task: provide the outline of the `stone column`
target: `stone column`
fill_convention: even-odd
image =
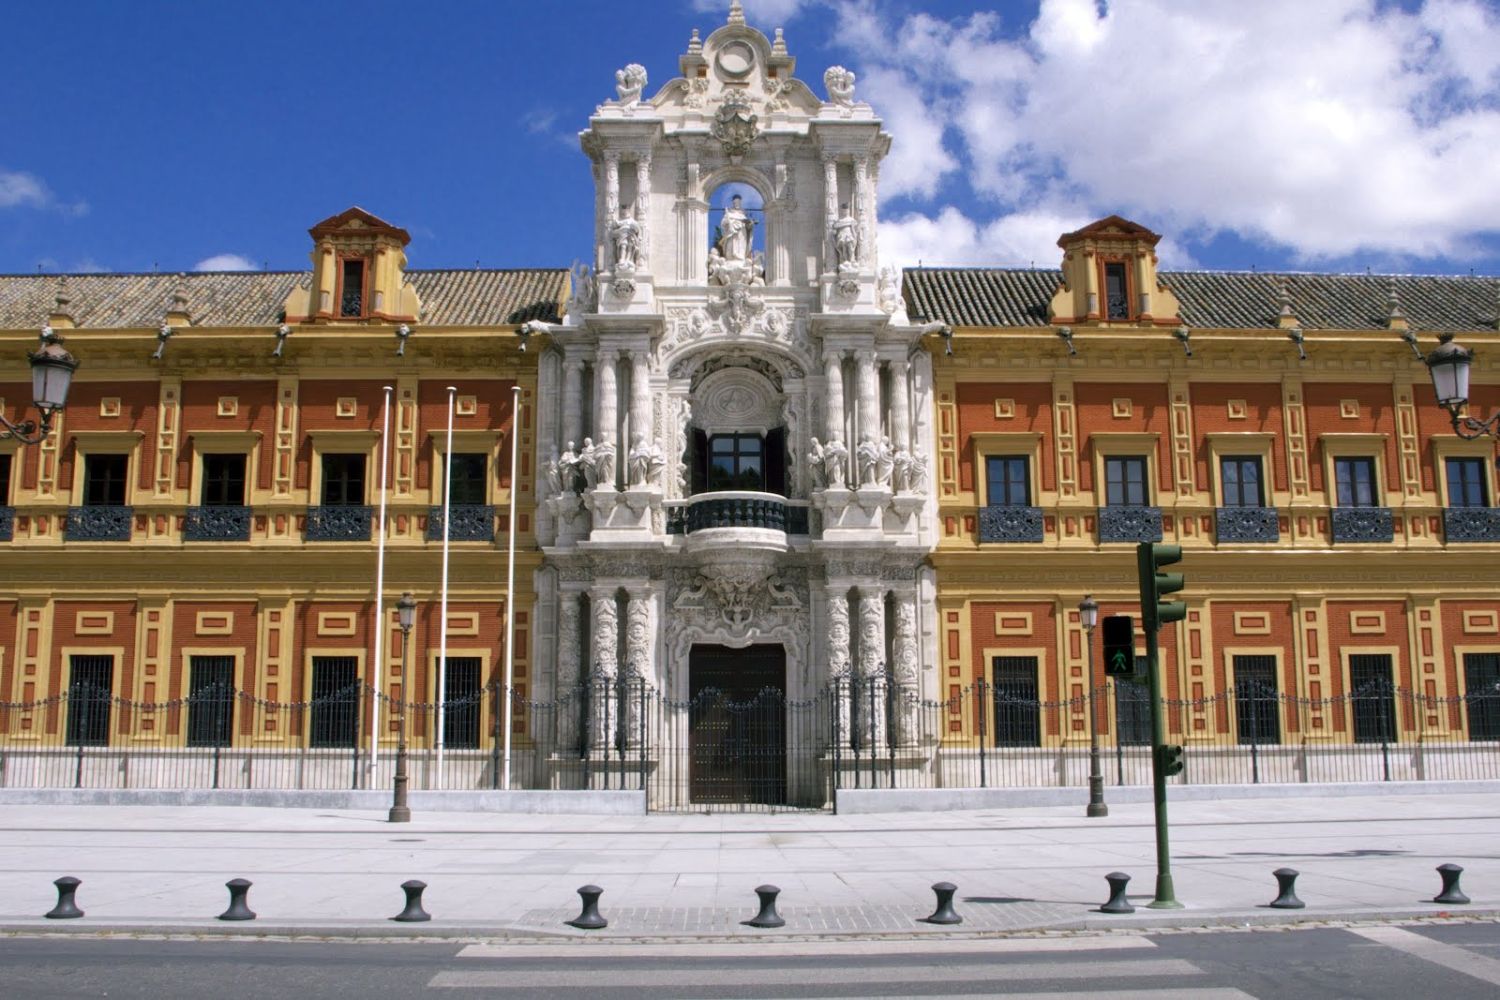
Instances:
[[[855,351],[857,369],[856,382],[857,399],[858,441],[868,440],[878,442],[881,436],[880,399],[878,374],[875,351],[867,349]]]
[[[649,152],[637,157],[635,162],[636,182],[635,216],[641,227],[639,248],[637,260],[637,271],[644,271],[648,269],[650,249],[650,176],[652,164]]]
[[[629,355],[631,378],[630,411],[630,445],[632,449],[638,436],[648,444],[652,443],[653,436],[652,417],[652,399],[647,355],[645,351],[631,351]],[[621,456],[622,464],[628,462],[629,454]]]
[[[618,676],[619,659],[618,610],[613,587],[597,587],[589,590],[594,621],[593,638],[593,653],[588,690],[590,745],[594,750],[604,750],[613,746],[617,729],[616,680]]]
[[[557,625],[557,661],[554,696],[556,707],[556,741],[558,749],[577,749],[580,734],[579,725],[583,703],[580,668],[581,662],[581,633],[580,594],[575,590],[560,589],[559,594]]]
[[[838,724],[839,736],[846,748],[850,742],[850,703],[851,691],[850,624],[847,586],[829,585],[826,593],[828,640],[828,680],[837,699]]]
[[[869,192],[869,161],[867,156],[860,156],[855,158],[853,185],[853,215],[859,225],[858,261],[863,266],[869,257],[873,238]]]
[[[891,716],[897,728],[895,739],[899,745],[911,745],[916,739],[916,709],[920,694],[920,661],[915,591],[895,591],[891,671],[896,709]]]
[[[843,388],[842,359],[842,352],[830,351],[823,355],[825,382],[825,429],[826,441],[837,440],[843,443],[845,435],[845,408]]]
[[[836,253],[833,246],[832,229],[838,218],[838,190],[837,161],[833,154],[825,154],[823,160],[825,179],[825,218],[824,229],[825,241],[824,270],[830,272],[835,269]]]
[[[605,209],[604,232],[601,238],[607,242],[611,225],[617,220],[619,209],[619,153],[608,151],[605,155]],[[612,254],[610,260],[612,270],[614,262]]]
[[[575,450],[581,446],[583,431],[582,380],[583,361],[575,357],[565,357],[563,364],[562,409],[562,448],[571,448]]]
[[[615,450],[616,466],[617,471],[620,457],[617,444],[618,430],[617,351],[600,349],[595,364],[595,372],[597,403],[594,442],[596,450],[606,445]],[[597,486],[604,489],[614,489],[616,476],[611,475],[607,483],[602,476]]]
[[[650,690],[653,671],[655,633],[652,627],[652,609],[651,590],[646,587],[630,588],[627,607],[625,664],[628,682],[624,689],[625,699],[623,718],[627,746],[639,747],[642,717],[641,706],[643,692]]]
[[[871,747],[880,748],[885,742],[886,701],[889,693],[885,660],[885,589],[879,586],[859,586],[857,590],[859,601],[859,670],[860,683],[856,714],[862,735],[868,738]]]

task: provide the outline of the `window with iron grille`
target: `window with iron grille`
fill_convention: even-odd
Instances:
[[[454,749],[478,749],[480,745],[480,725],[482,706],[481,677],[481,659],[477,657],[448,657],[446,665],[445,701],[443,707],[444,731],[444,746]]]
[[[1264,507],[1264,495],[1262,489],[1262,465],[1260,456],[1225,456],[1220,459],[1223,507]]]
[[[10,505],[12,456],[10,453],[0,453],[0,505]]]
[[[484,505],[487,501],[486,494],[488,462],[488,456],[483,453],[456,453],[451,456],[449,500],[452,505]]]
[[[334,453],[322,455],[322,466],[323,476],[321,505],[326,506],[362,506],[365,502],[365,477],[366,455],[357,453],[349,454]]]
[[[234,658],[230,656],[192,656],[189,661],[189,688],[187,734],[187,745],[194,747],[226,747],[231,743],[234,702]]]
[[[359,713],[358,662],[356,657],[313,657],[312,663],[309,747],[317,748],[353,748],[356,744],[359,727]]]
[[[245,505],[246,455],[242,454],[205,454],[202,458],[202,488],[201,505],[207,507],[239,507]]]
[[[1029,463],[1027,456],[990,456],[986,458],[987,486],[987,505],[992,506],[1030,506]]]
[[[1004,747],[1035,747],[1040,745],[1040,709],[1038,697],[1037,659],[1033,657],[1001,657],[993,658],[992,673],[995,724],[994,729],[994,745]]]
[[[1469,653],[1464,655],[1465,679],[1465,697],[1470,740],[1500,741],[1500,653],[1489,652],[1485,653]]]
[[[1378,507],[1375,474],[1375,461],[1373,457],[1339,457],[1334,460],[1337,497],[1337,506],[1342,507]]]
[[[1279,712],[1280,704],[1276,677],[1277,659],[1274,655],[1236,655],[1232,660],[1237,719],[1238,741],[1242,744],[1275,744],[1281,741]]]
[[[124,506],[126,496],[128,456],[123,454],[87,454],[84,459],[84,506]]]
[[[1106,301],[1106,319],[1114,321],[1130,320],[1129,286],[1126,263],[1116,261],[1104,263],[1104,270]]]
[[[1473,457],[1446,458],[1446,470],[1449,507],[1488,507],[1484,460]]]
[[[1147,480],[1147,458],[1143,456],[1109,456],[1105,458],[1106,500],[1107,506],[1145,506],[1149,504],[1149,495]]]
[[[71,746],[106,746],[109,741],[109,727],[112,703],[113,655],[71,655],[70,662],[66,730],[67,744]]]
[[[1392,676],[1392,660],[1389,654],[1358,654],[1349,656],[1350,691],[1355,743],[1394,742],[1396,733],[1396,720]]]
[[[1143,746],[1151,744],[1150,694],[1148,686],[1117,678],[1113,682],[1116,714],[1117,740],[1121,746]],[[1137,675],[1145,677],[1147,657],[1135,657]]]
[[[348,258],[341,261],[340,317],[359,318],[365,314],[365,294],[366,261],[361,258]]]

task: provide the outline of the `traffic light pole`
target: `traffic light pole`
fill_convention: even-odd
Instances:
[[[1138,561],[1142,622],[1146,645],[1149,700],[1152,730],[1152,773],[1157,865],[1155,896],[1149,907],[1160,909],[1183,908],[1175,896],[1171,865],[1166,788],[1167,769],[1166,752],[1166,722],[1162,699],[1163,689],[1159,664],[1159,632],[1161,623],[1184,619],[1187,609],[1179,602],[1162,602],[1162,595],[1180,590],[1184,584],[1180,574],[1159,573],[1159,567],[1180,561],[1182,551],[1176,546],[1142,543],[1138,547]]]

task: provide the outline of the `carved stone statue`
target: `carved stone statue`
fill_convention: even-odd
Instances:
[[[836,439],[828,441],[823,450],[824,462],[823,466],[828,487],[834,489],[841,489],[845,488],[848,453],[846,448]]]
[[[627,482],[632,487],[641,486],[647,484],[651,455],[651,448],[647,443],[644,434],[638,432],[632,436],[632,444],[627,460]]]
[[[920,453],[912,453],[908,475],[908,490],[913,493],[925,493],[926,489],[927,468],[926,461]]]
[[[902,449],[895,451],[892,457],[893,474],[892,479],[892,486],[899,493],[909,491],[910,474],[912,455],[909,451]]]
[[[755,222],[743,211],[741,195],[734,195],[729,207],[725,210],[719,225],[715,242],[715,246],[726,261],[750,261],[753,232]]]
[[[857,266],[859,249],[858,242],[858,224],[849,212],[849,207],[847,203],[841,205],[839,218],[832,224],[832,234],[838,269]]]
[[[614,446],[605,440],[594,446],[594,463],[596,471],[596,486],[611,490],[614,486],[616,465],[616,454]]]
[[[825,71],[824,78],[825,87],[828,93],[829,102],[842,107],[849,107],[853,105],[856,77],[855,73],[841,66],[836,65],[830,67]]]
[[[569,441],[566,449],[558,459],[557,464],[561,488],[559,492],[578,492],[578,479],[581,473],[579,456],[575,451],[575,442]]]
[[[642,228],[639,222],[629,214],[627,209],[621,208],[619,218],[611,222],[609,228],[615,271],[633,271],[638,264],[638,258]]]
[[[827,475],[824,463],[826,457],[824,448],[816,437],[812,437],[810,449],[807,456],[807,463],[812,489],[824,489],[828,484]]]
[[[878,473],[877,469],[880,459],[880,447],[872,438],[866,437],[857,444],[856,451],[856,460],[858,472],[858,485],[863,486],[872,486],[876,484]]]
[[[595,277],[591,264],[576,260],[570,270],[570,294],[567,311],[571,315],[579,315],[597,311],[597,290]]]
[[[647,460],[645,481],[647,485],[660,485],[662,475],[666,468],[667,463],[665,454],[658,444],[653,442],[650,446]]]
[[[619,103],[628,107],[637,104],[647,83],[647,74],[645,69],[641,64],[631,63],[616,72],[616,87]]]
[[[564,474],[556,448],[550,449],[549,456],[544,466],[546,481],[547,497],[559,496],[564,491]]]
[[[882,437],[878,445],[876,464],[876,484],[888,486],[892,484],[894,461],[894,451],[889,437]]]
[[[596,486],[598,481],[597,460],[597,451],[590,437],[585,437],[583,447],[579,452],[577,458],[577,466],[583,477],[585,489],[590,489]]]
[[[894,314],[900,304],[900,275],[894,267],[887,266],[881,270],[878,287],[878,304],[880,309],[888,314]]]

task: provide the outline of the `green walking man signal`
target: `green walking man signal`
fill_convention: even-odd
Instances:
[[[1135,664],[1134,623],[1132,617],[1127,615],[1114,615],[1103,618],[1103,649],[1105,674],[1109,676],[1135,676]]]

